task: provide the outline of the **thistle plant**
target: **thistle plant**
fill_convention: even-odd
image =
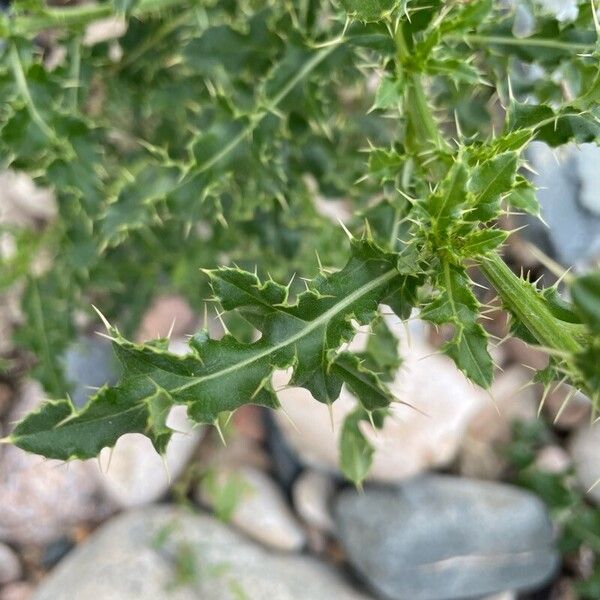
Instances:
[[[400,360],[381,315],[383,305],[404,321],[414,312],[435,326],[449,325],[453,333],[441,349],[475,385],[490,388],[494,368],[472,272],[480,269],[510,316],[512,334],[550,354],[549,366],[531,376],[547,388],[565,380],[600,407],[600,272],[566,276],[549,288],[514,274],[502,258],[502,248],[511,232],[503,228],[504,216],[518,211],[540,216],[534,187],[527,176],[526,148],[534,139],[556,147],[569,142],[596,142],[600,136],[599,23],[594,5],[580,3],[575,20],[561,23],[535,2],[521,5],[531,20],[530,31],[516,35],[515,10],[489,0],[442,2],[435,0],[303,0],[296,2],[129,0],[50,9],[35,1],[19,2],[2,19],[0,147],[5,166],[24,171],[55,192],[60,216],[41,236],[16,230],[16,252],[3,267],[2,286],[24,282],[23,308],[29,319],[15,340],[40,358],[35,371],[53,399],[23,419],[5,440],[28,451],[63,460],[91,458],[131,431],[147,435],[162,454],[172,434],[165,421],[171,407],[183,403],[194,423],[217,424],[244,404],[279,407],[271,376],[277,370],[292,369],[290,385],[307,388],[316,400],[331,406],[345,384],[359,401],[343,425],[340,452],[341,470],[357,484],[367,475],[373,450],[361,430],[361,420],[381,428],[394,402],[411,402],[394,396],[386,383]],[[58,358],[75,331],[73,314],[93,302],[99,305],[123,373],[117,386],[102,387],[81,410],[72,405]],[[197,309],[213,302],[226,333],[217,340],[205,328],[191,337],[185,357],[169,353],[167,338],[140,344],[129,341],[143,308],[162,285],[182,292]],[[86,46],[84,31],[89,22],[115,14],[129,23],[116,57],[113,43]],[[49,69],[38,36],[48,29],[65,56],[60,66]],[[339,206],[342,196],[353,213],[343,228],[330,220],[322,206]],[[372,335],[363,354],[346,350],[359,325],[371,327]],[[54,258],[51,269],[32,275],[31,264],[42,249]]]

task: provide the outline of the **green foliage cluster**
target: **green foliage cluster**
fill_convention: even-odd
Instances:
[[[17,252],[3,267],[2,285],[25,281],[23,307],[29,320],[16,339],[40,358],[36,372],[54,399],[23,420],[6,441],[45,456],[64,459],[91,457],[129,431],[147,434],[161,453],[172,435],[165,418],[173,404],[185,404],[193,421],[212,424],[247,402],[275,408],[279,405],[271,381],[274,370],[292,368],[291,384],[306,387],[317,401],[332,404],[346,384],[360,401],[343,426],[340,454],[344,474],[357,483],[367,474],[373,450],[361,430],[363,420],[381,428],[395,398],[385,382],[400,360],[378,313],[384,304],[403,320],[416,308],[431,324],[452,326],[453,335],[442,349],[473,382],[487,389],[492,382],[493,365],[469,268],[478,264],[512,317],[512,333],[551,352],[552,362],[535,376],[547,385],[564,378],[600,405],[600,273],[568,279],[572,303],[560,297],[557,285],[543,290],[513,274],[497,253],[510,233],[498,227],[499,218],[511,210],[539,214],[534,188],[525,176],[524,150],[533,139],[551,144],[597,141],[600,133],[597,21],[592,5],[580,4],[576,21],[563,23],[533,7],[534,27],[528,37],[513,37],[514,12],[490,0],[443,2],[436,0],[312,0],[288,1],[118,0],[68,8],[47,8],[40,2],[21,3],[0,20],[0,32],[6,40],[0,59],[0,155],[5,166],[24,171],[55,191],[60,218],[36,239],[17,231]],[[73,314],[91,303],[101,306],[123,373],[118,386],[103,388],[77,411],[68,399],[58,359],[75,331]],[[168,353],[168,339],[139,345],[128,341],[148,300],[163,287],[180,290],[198,310],[210,295],[233,331],[213,340],[205,329],[195,334],[184,358]],[[119,57],[110,43],[85,46],[84,26],[112,13],[128,19]],[[37,33],[50,27],[67,55],[55,69],[46,68]],[[373,338],[364,354],[343,350],[359,325],[372,325]],[[327,207],[343,204],[354,212],[345,231],[326,216]],[[52,257],[52,269],[36,276],[30,266],[42,249]],[[255,333],[248,342],[230,316],[240,315]]]
[[[600,510],[590,505],[585,496],[573,486],[574,473],[572,467],[556,472],[549,472],[537,467],[535,460],[538,451],[552,441],[551,434],[542,421],[528,423],[516,422],[513,428],[513,439],[505,451],[512,467],[514,483],[526,488],[537,494],[547,504],[558,531],[558,549],[564,557],[567,565],[572,564],[571,568],[575,581],[574,585],[577,596],[583,600],[594,600],[600,596]],[[583,568],[579,569],[573,565],[586,560]]]

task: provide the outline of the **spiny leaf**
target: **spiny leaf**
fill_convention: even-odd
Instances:
[[[593,332],[600,333],[600,273],[595,272],[579,277],[572,283],[570,288],[573,301],[576,309]]]
[[[489,388],[493,375],[493,364],[487,348],[487,334],[477,321],[479,310],[479,304],[468,284],[468,278],[463,268],[450,265],[446,263],[443,268],[438,284],[441,290],[437,298],[424,307],[421,313],[422,318],[436,324],[451,323],[454,327],[454,338],[443,346],[443,351],[453,359],[458,367],[462,371],[473,381],[484,388]]]
[[[535,216],[540,216],[540,205],[537,199],[535,189],[532,184],[523,177],[518,175],[516,181],[514,188],[510,191],[507,197],[508,204],[514,208],[524,211]]]
[[[77,413],[69,400],[51,401],[44,403],[38,411],[30,414],[16,426],[9,438],[15,445],[25,450],[56,459],[69,460],[74,458],[83,459],[97,456],[104,447],[112,447],[121,435],[128,433],[142,433],[150,437],[158,451],[164,452],[171,433],[161,427],[156,428],[149,404],[156,399],[156,389],[150,380],[142,378],[131,378],[127,383],[117,388],[102,388],[82,410]]]
[[[507,232],[499,230],[490,229],[475,231],[465,237],[462,244],[461,249],[463,256],[468,257],[475,257],[484,255],[494,250],[504,243],[508,236]]]
[[[120,435],[130,431],[143,432],[152,437],[156,447],[162,450],[168,438],[164,417],[170,404],[187,404],[189,418],[199,423],[213,423],[220,413],[251,403],[276,408],[279,404],[271,385],[273,370],[293,367],[292,385],[305,387],[321,402],[331,403],[337,398],[344,381],[352,388],[369,409],[387,406],[392,398],[377,376],[360,365],[357,358],[345,353],[336,354],[336,350],[354,334],[351,318],[364,325],[372,319],[378,304],[392,294],[401,293],[404,277],[396,269],[396,257],[381,250],[370,240],[352,241],[352,256],[343,269],[329,276],[320,275],[293,305],[287,302],[287,288],[270,281],[263,284],[255,275],[235,269],[219,269],[208,272],[216,295],[227,310],[236,310],[262,332],[261,339],[251,343],[242,343],[229,333],[219,340],[211,339],[204,330],[190,340],[191,352],[182,358],[167,352],[163,342],[143,345],[129,343],[115,330],[111,331],[117,356],[123,367],[123,378],[118,386],[101,390],[80,413],[76,413],[67,401],[62,401],[61,407],[73,413],[68,420],[27,417],[15,431],[14,443],[29,450],[64,458],[72,456],[88,457],[107,445],[113,445]],[[21,434],[36,432],[23,439]]]
[[[485,222],[497,216],[499,196],[511,190],[516,173],[518,156],[516,152],[505,152],[475,167],[468,182],[468,189],[474,196],[474,211],[469,215],[469,219],[477,219]]]
[[[376,21],[382,18],[383,15],[390,12],[395,6],[399,4],[399,0],[342,0],[342,5],[349,15],[363,21]]]
[[[374,451],[372,446],[361,431],[359,426],[362,421],[371,422],[378,428],[382,427],[386,412],[376,411],[370,414],[363,408],[359,406],[345,418],[340,437],[339,458],[340,469],[345,476],[359,487],[371,468]]]

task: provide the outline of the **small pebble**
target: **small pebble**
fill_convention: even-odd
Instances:
[[[298,551],[305,545],[306,537],[305,532],[292,513],[280,489],[270,477],[263,472],[250,466],[239,466],[235,467],[221,467],[208,479],[204,479],[200,484],[196,496],[199,501],[219,511],[227,510],[227,514],[220,516],[252,538],[268,546],[285,551]]]
[[[34,589],[33,585],[27,582],[15,582],[0,588],[0,600],[29,600],[33,597]]]
[[[4,585],[19,579],[22,574],[22,568],[19,559],[14,551],[7,545],[0,543],[0,585]]]
[[[302,519],[308,524],[322,531],[329,533],[334,532],[334,522],[329,509],[329,503],[334,492],[335,487],[332,480],[327,474],[314,470],[307,470],[301,474],[293,485],[292,494],[295,508]]]

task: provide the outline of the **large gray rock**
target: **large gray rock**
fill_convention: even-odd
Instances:
[[[234,600],[241,598],[252,600],[366,600],[365,596],[353,590],[330,568],[308,557],[274,554],[247,540],[224,525],[210,517],[172,506],[159,506],[124,514],[110,521],[70,555],[44,580],[34,596],[34,600],[108,599],[115,600]]]
[[[444,600],[475,598],[509,589],[520,590],[538,587],[550,579],[558,564],[558,556],[554,548],[552,526],[542,502],[531,494],[507,485],[445,476],[422,476],[392,488],[367,488],[363,494],[348,489],[338,497],[335,510],[340,538],[351,563],[362,577],[384,598],[396,600]]]

